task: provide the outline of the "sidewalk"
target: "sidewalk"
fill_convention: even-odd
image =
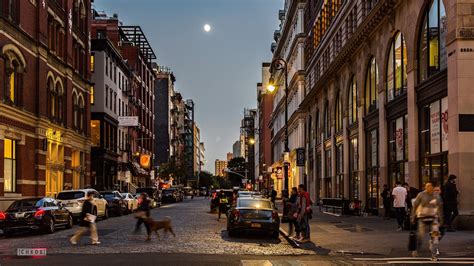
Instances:
[[[330,254],[344,253],[349,254],[358,254],[375,255],[395,257],[403,257],[410,256],[408,249],[408,231],[396,231],[397,225],[396,219],[385,220],[381,217],[375,216],[362,217],[356,216],[342,216],[338,217],[321,213],[315,205],[313,209],[314,214],[310,224],[312,245],[303,244],[302,248],[310,248],[316,246],[330,250]],[[458,231],[451,233],[447,233],[441,241],[439,248],[442,257],[474,257],[474,231]],[[427,251],[428,237],[423,244],[421,256],[428,256],[429,252]],[[288,222],[280,226],[286,231],[288,231]],[[279,212],[283,212],[281,202],[278,204]]]

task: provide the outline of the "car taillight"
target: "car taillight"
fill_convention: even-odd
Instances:
[[[41,210],[38,210],[35,212],[34,217],[41,217],[45,215],[45,210],[39,209]]]
[[[273,211],[272,214],[272,218],[275,219],[279,218],[278,212]]]
[[[5,220],[6,218],[6,213],[4,212],[0,212],[0,220]]]

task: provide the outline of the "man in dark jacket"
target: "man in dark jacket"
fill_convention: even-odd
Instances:
[[[83,234],[89,229],[91,234],[92,244],[97,245],[99,244],[96,224],[95,221],[97,217],[94,213],[94,205],[92,201],[94,192],[92,191],[88,191],[86,197],[86,199],[83,204],[81,213],[80,222],[80,228],[76,232],[70,239],[71,244],[75,245],[80,239]]]
[[[147,231],[148,236],[147,240],[151,240],[149,239],[150,233],[150,229],[148,223],[145,222],[146,219],[150,217],[150,202],[147,194],[143,192],[140,196],[139,200],[139,204],[136,215],[137,221],[135,228],[135,233],[137,233],[140,231],[140,227],[142,223],[144,224]]]
[[[443,201],[444,205],[444,218],[445,224],[449,232],[456,231],[452,227],[451,223],[458,214],[458,206],[457,198],[459,193],[456,186],[456,181],[457,177],[454,175],[449,175],[448,180],[443,187],[442,192]]]
[[[383,200],[384,214],[385,219],[389,219],[390,218],[391,204],[391,194],[387,184],[383,185],[384,189],[381,194],[382,200]]]

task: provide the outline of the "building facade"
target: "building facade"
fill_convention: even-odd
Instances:
[[[300,110],[300,104],[303,100],[305,92],[305,65],[304,50],[306,38],[304,28],[304,20],[305,0],[286,0],[284,9],[279,11],[280,28],[274,32],[274,38],[275,42],[272,45],[273,58],[283,58],[287,63],[288,79],[288,99],[287,103],[288,113],[288,136],[289,156],[288,160],[289,168],[289,188],[297,186],[304,182],[304,177],[305,167],[296,167],[296,149],[305,147],[304,135],[305,117],[304,113]],[[272,169],[282,169],[284,162],[285,113],[285,79],[284,70],[273,73],[276,85],[276,90],[273,100],[273,106],[272,119],[270,120],[272,151]],[[278,173],[273,176],[273,182],[278,193],[282,192],[284,183],[283,178]]]
[[[256,143],[255,139],[256,131],[256,125],[257,109],[244,109],[244,116],[241,122],[241,141],[243,146],[241,151],[246,163],[246,175],[249,183],[256,184],[256,180],[255,163],[255,147]]]
[[[0,73],[2,87],[0,94],[0,208],[3,209],[15,199],[34,196],[55,196],[60,190],[90,186],[90,100],[89,37],[91,1],[87,0],[73,1],[32,1],[3,1],[0,11],[0,24],[2,28],[0,32]]]
[[[385,0],[373,1],[310,1],[306,5],[305,19],[307,40],[305,49],[306,59],[306,95],[300,107],[306,111],[307,150],[311,152],[313,160],[308,161],[308,177],[314,198],[332,197],[360,200],[364,211],[377,213],[381,205],[380,193],[385,183],[392,187],[396,181],[407,182],[413,187],[421,188],[426,181],[444,184],[449,174],[457,174],[461,217],[464,225],[472,215],[474,200],[470,195],[474,187],[471,175],[474,144],[469,140],[473,135],[470,123],[474,110],[468,103],[474,96],[474,92],[469,86],[473,76],[469,71],[474,62],[470,52],[473,45],[471,15],[462,11],[472,8],[474,4],[461,1],[428,0],[424,1]]]
[[[216,159],[215,162],[215,176],[226,176],[225,168],[227,170],[228,162],[224,160],[220,160]]]

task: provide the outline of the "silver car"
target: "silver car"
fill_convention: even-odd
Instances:
[[[89,191],[92,191],[93,193],[94,214],[104,219],[108,219],[108,210],[107,201],[94,189],[79,189],[75,190],[69,190],[63,191],[58,193],[57,198],[56,196],[57,201],[62,203],[64,207],[70,211],[75,219],[80,218],[83,203],[86,199],[86,196]]]
[[[123,200],[124,199],[127,203],[127,207],[129,212],[131,212],[135,211],[138,207],[138,201],[132,194],[128,193],[122,193]]]

